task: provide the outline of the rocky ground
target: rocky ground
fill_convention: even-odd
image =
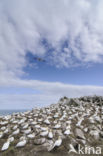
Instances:
[[[66,97],[60,99],[60,101],[56,104],[50,105],[49,107],[34,109],[30,111],[23,113],[16,113],[11,115],[5,116],[0,116],[0,156],[42,156],[65,156],[88,155],[92,156],[99,155],[103,156],[103,97],[93,96],[95,97],[85,97],[70,99]],[[86,150],[86,147],[91,147],[93,148],[89,151]],[[80,154],[78,154],[80,147],[82,150]]]

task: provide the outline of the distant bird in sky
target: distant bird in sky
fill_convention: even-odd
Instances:
[[[34,60],[41,62],[46,62],[46,60],[39,57],[34,57]]]

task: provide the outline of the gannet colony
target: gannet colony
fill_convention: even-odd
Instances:
[[[101,156],[103,156],[103,97],[95,96],[91,97],[87,97],[75,98],[69,98],[65,97],[61,98],[57,104],[53,104],[47,107],[33,109],[33,110],[22,113],[21,112],[10,115],[4,116],[0,116],[0,156],[57,156],[73,156],[78,155],[78,148],[82,147],[81,155],[86,154],[88,151],[84,151],[86,147],[91,147],[91,151],[89,152],[90,156],[94,156],[94,152],[100,152],[101,149]],[[99,155],[100,153],[95,153]],[[99,149],[95,149],[98,147]]]

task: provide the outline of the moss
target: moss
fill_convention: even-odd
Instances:
[[[15,148],[13,146],[9,147],[10,148],[6,151],[2,152],[2,156],[10,156],[15,154]]]

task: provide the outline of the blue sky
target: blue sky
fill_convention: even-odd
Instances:
[[[49,65],[44,62],[40,62],[40,63],[36,61],[37,65],[37,68],[35,68],[35,64],[31,67],[26,67],[24,70],[28,75],[22,78],[30,79],[34,79],[46,81],[51,82],[59,81],[60,82],[73,84],[78,85],[95,85],[102,86],[103,84],[103,78],[102,80],[103,74],[103,64],[92,64],[92,65],[88,67],[89,66],[77,67],[72,67],[68,69],[69,68],[57,68],[53,66]],[[34,61],[32,56],[31,59],[32,60],[33,60],[32,64],[35,63],[35,59]]]
[[[101,0],[96,1],[82,0],[74,1],[76,0],[48,0],[37,0],[21,0],[11,0],[11,4],[6,0],[2,0],[4,1],[0,1],[0,46],[1,50],[0,51],[0,109],[30,109],[36,106],[45,106],[58,101],[60,97],[64,96],[73,97],[78,97],[88,95],[103,95],[103,26],[103,1]],[[39,61],[34,59],[34,57],[41,58],[45,60],[45,62]]]

